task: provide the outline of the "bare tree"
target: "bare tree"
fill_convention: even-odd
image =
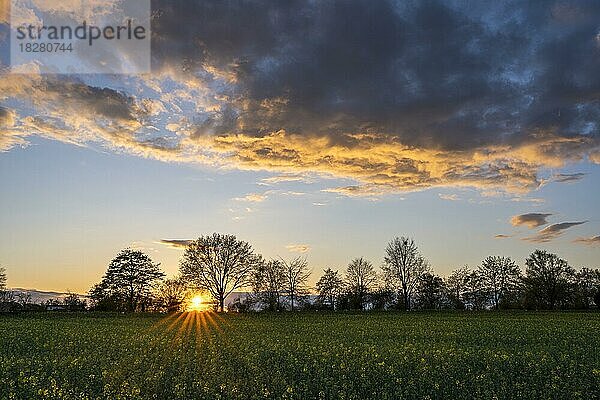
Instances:
[[[262,261],[252,275],[252,287],[254,295],[262,302],[266,305],[268,310],[275,311],[280,309],[280,302],[281,296],[284,292],[286,287],[286,272],[284,263],[278,260]]]
[[[336,310],[336,298],[340,295],[343,288],[343,281],[339,275],[338,271],[334,271],[330,268],[329,268],[325,270],[324,269],[324,273],[316,284],[316,288],[319,294],[319,299],[322,303],[327,302],[332,309]]]
[[[180,264],[180,272],[183,279],[198,288],[208,291],[218,303],[219,310],[223,312],[225,298],[233,291],[249,284],[252,271],[260,264],[260,258],[254,253],[250,243],[238,240],[234,235],[224,235],[215,233],[210,236],[203,236],[188,244]]]
[[[346,274],[345,279],[347,287],[351,295],[355,297],[357,303],[361,310],[364,308],[367,295],[373,290],[377,281],[377,275],[372,264],[361,257],[351,261],[346,270]]]
[[[403,298],[404,308],[408,311],[411,307],[411,298],[417,286],[422,275],[429,269],[426,261],[419,251],[413,239],[402,237],[395,237],[388,245],[386,249],[386,255],[384,259],[385,264],[383,268],[384,273],[392,283],[395,283]]]
[[[295,307],[295,301],[301,296],[307,292],[307,282],[312,272],[308,268],[308,264],[305,258],[298,257],[288,262],[282,260],[284,272],[285,288],[285,293],[289,298],[291,311],[294,311]]]
[[[31,293],[23,291],[16,293],[16,299],[22,309],[27,309],[32,302],[32,298]]]
[[[62,303],[68,311],[85,311],[87,305],[86,301],[81,299],[79,295],[74,293],[68,292],[67,297],[63,298]]]
[[[167,311],[168,312],[174,312],[179,311],[187,295],[188,289],[185,283],[180,277],[176,277],[163,280],[154,290],[154,296],[157,302],[158,307]]]
[[[493,256],[488,256],[482,263],[477,270],[478,275],[483,289],[490,294],[492,300],[492,304],[495,309],[499,308],[500,301],[508,294],[516,289],[521,278],[521,273],[519,267],[509,257]]]

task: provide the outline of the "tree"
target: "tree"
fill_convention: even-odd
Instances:
[[[535,306],[546,309],[552,309],[563,304],[569,295],[575,271],[567,262],[556,255],[541,250],[537,250],[526,259],[526,275],[524,279],[528,298],[533,301]]]
[[[0,268],[0,291],[2,292],[6,291],[6,285],[7,279],[6,272],[5,268],[1,267]]]
[[[235,290],[250,284],[251,274],[260,263],[260,258],[253,251],[251,245],[246,242],[239,240],[234,235],[224,235],[215,233],[210,236],[203,236],[192,242],[186,248],[180,264],[181,278],[198,288],[208,291],[218,303],[219,311],[223,312],[225,298]]]
[[[68,293],[68,295],[64,298],[62,302],[68,311],[85,311],[87,305],[85,300],[80,299],[79,295],[78,295],[74,293]]]
[[[372,291],[377,280],[377,276],[372,264],[361,257],[351,261],[346,270],[345,281],[349,294],[352,296],[358,308],[362,310],[364,309],[367,295]]]
[[[180,277],[176,277],[163,280],[155,289],[154,296],[158,307],[170,313],[175,312],[180,310],[186,298],[188,290],[187,286]]]
[[[590,269],[584,267],[575,274],[575,289],[574,304],[575,308],[580,308],[587,309],[591,308],[595,295],[600,292],[600,270],[596,269]]]
[[[336,308],[336,302],[337,298],[341,293],[343,289],[343,281],[339,275],[338,271],[334,271],[330,268],[324,270],[324,273],[316,284],[316,288],[319,294],[319,300],[322,304],[326,302],[334,311]]]
[[[267,262],[263,261],[259,263],[252,275],[252,287],[255,297],[266,306],[269,311],[275,311],[280,310],[280,302],[281,296],[284,292],[286,287],[286,272],[284,263],[278,260],[271,260]]]
[[[481,278],[477,272],[478,271],[471,271],[467,277],[465,291],[463,297],[465,302],[465,306],[469,309],[474,310],[482,310],[487,308],[489,304],[489,300],[488,295],[481,281]]]
[[[311,273],[308,269],[308,265],[306,259],[298,257],[289,262],[282,260],[284,272],[284,286],[286,295],[289,297],[290,301],[291,311],[294,311],[295,307],[295,300],[300,296],[304,295],[307,291],[307,283]]]
[[[93,287],[90,291],[90,297],[95,301],[96,305],[101,304],[105,305],[112,304],[118,309],[131,312],[139,310],[144,311],[151,296],[151,291],[155,282],[163,278],[164,274],[160,269],[159,264],[155,264],[149,256],[141,251],[128,248],[120,251],[115,258],[111,261],[101,282]]]
[[[387,246],[383,270],[385,275],[400,293],[403,299],[404,308],[408,311],[411,307],[411,298],[421,276],[428,271],[428,265],[426,261],[420,253],[413,239],[402,237],[395,237]]]
[[[17,293],[15,297],[21,308],[21,309],[25,310],[29,308],[29,307],[32,303],[32,298],[31,293],[25,291],[21,291]]]
[[[446,288],[442,278],[426,271],[421,277],[417,286],[417,304],[419,308],[432,310],[445,308],[448,303],[446,296]]]
[[[393,288],[386,284],[386,282],[382,279],[381,275],[378,275],[376,283],[370,291],[368,297],[370,301],[371,306],[373,310],[385,310],[395,303],[395,293]]]
[[[6,282],[7,282],[6,271],[4,268],[0,267],[0,312],[12,311],[15,305],[15,297],[13,292],[7,289]]]
[[[498,309],[500,303],[506,296],[517,288],[521,278],[521,273],[519,267],[509,257],[493,256],[488,256],[478,268],[477,272],[482,289],[489,293],[494,308]]]
[[[465,309],[465,295],[467,291],[468,282],[469,276],[471,272],[467,266],[463,267],[455,270],[450,274],[446,280],[445,284],[448,292],[448,296],[450,301],[455,309]]]

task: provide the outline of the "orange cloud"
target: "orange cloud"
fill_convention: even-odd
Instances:
[[[529,228],[535,228],[547,224],[547,218],[553,214],[547,213],[529,213],[527,214],[517,215],[512,217],[510,221],[513,226],[526,226]]]
[[[566,222],[554,224],[548,226],[538,232],[535,236],[523,238],[523,240],[532,242],[537,243],[544,243],[553,240],[562,235],[564,231],[574,226],[580,225],[585,223],[588,221],[581,221],[577,222]]]
[[[574,240],[573,242],[590,246],[593,246],[600,245],[600,235],[596,236],[587,238],[583,238],[581,237]]]

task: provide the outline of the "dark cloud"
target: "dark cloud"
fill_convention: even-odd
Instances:
[[[48,78],[40,81],[38,89],[50,95],[55,94],[60,96],[62,101],[72,106],[95,114],[99,116],[108,118],[119,121],[135,121],[134,111],[135,103],[133,97],[127,95],[114,89],[91,86],[77,80],[71,79],[60,79]]]
[[[172,239],[161,239],[159,243],[173,248],[186,248],[192,241],[193,240]]]
[[[574,173],[572,174],[557,174],[552,177],[552,181],[554,182],[563,183],[569,183],[576,182],[584,178],[586,174],[584,173]]]
[[[587,238],[578,238],[574,240],[574,243],[577,243],[591,246],[600,245],[600,235],[596,236]]]
[[[527,214],[517,215],[512,217],[510,221],[513,226],[526,226],[529,228],[535,228],[547,224],[547,218],[553,214],[545,213],[529,213]]]
[[[177,2],[155,1],[154,52],[157,68],[183,61],[188,70],[202,70],[200,66],[210,64],[235,76],[235,83],[225,91],[233,96],[228,110],[209,116],[198,132],[236,132],[259,136],[283,129],[288,132],[329,136],[332,141],[352,145],[344,133],[368,130],[398,138],[405,144],[431,148],[461,150],[494,144],[534,142],[544,135],[595,137],[598,133],[600,82],[600,47],[596,38],[600,7],[597,2],[578,2],[567,6],[545,2],[530,4],[508,1],[484,7],[435,1],[393,2],[392,1],[308,2],[225,1]],[[285,98],[285,104],[267,116],[260,107],[266,99]],[[550,155],[566,156],[578,150],[572,146],[546,149]]]
[[[550,225],[539,231],[535,236],[523,238],[523,240],[529,241],[537,243],[543,243],[548,242],[562,235],[564,231],[574,226],[580,225],[585,223],[588,221],[581,221],[579,222],[564,222]]]
[[[12,125],[12,113],[8,109],[1,106],[0,107],[0,127],[2,127],[8,125]]]

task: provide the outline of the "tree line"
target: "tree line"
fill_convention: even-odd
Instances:
[[[299,257],[291,260],[279,259],[266,260],[252,248],[250,244],[233,236],[214,233],[189,242],[181,258],[178,277],[166,278],[159,265],[141,250],[123,249],[110,263],[101,281],[91,289],[89,295],[94,309],[124,311],[164,311],[169,312],[182,310],[190,293],[205,292],[213,298],[215,310],[264,310],[275,311],[309,309],[336,310],[398,309],[403,310],[421,309],[426,310],[456,309],[461,310],[507,309],[589,309],[600,305],[600,270],[584,268],[577,270],[555,254],[536,249],[526,260],[524,272],[511,257],[488,256],[474,269],[466,267],[456,269],[446,278],[436,275],[412,238],[396,237],[387,244],[381,268],[375,268],[372,263],[363,258],[354,258],[344,270],[325,269],[313,288],[308,285],[311,273],[306,259]],[[234,292],[244,290],[247,294],[226,305],[226,299]]]
[[[11,313],[25,311],[43,311],[49,309],[54,309],[68,311],[84,311],[88,308],[86,300],[74,293],[67,293],[62,299],[50,299],[44,302],[35,303],[30,292],[19,290],[12,290],[8,289],[6,284],[7,280],[6,272],[5,268],[0,267],[0,313]]]

